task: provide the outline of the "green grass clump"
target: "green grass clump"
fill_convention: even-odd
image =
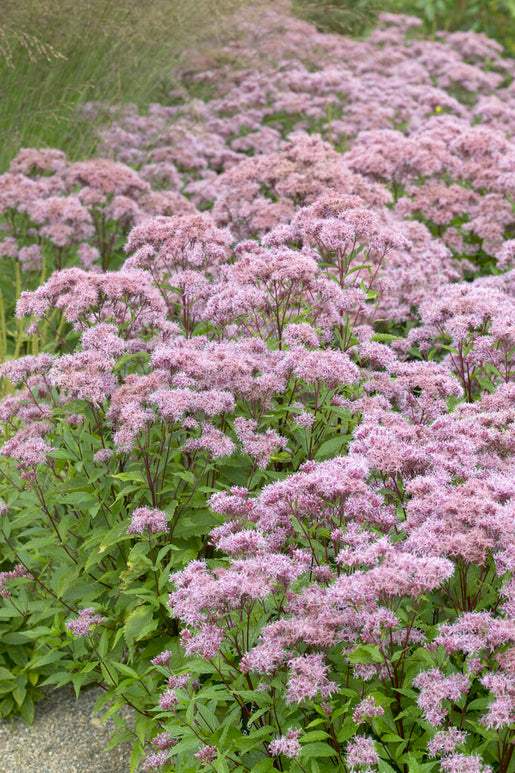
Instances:
[[[2,4],[0,27],[0,171],[4,171],[20,147],[59,147],[73,159],[90,156],[96,150],[93,128],[77,114],[77,107],[88,99],[122,105],[132,101],[142,107],[153,101],[165,101],[174,83],[172,69],[187,51],[200,45],[203,37],[215,35],[229,14],[248,4],[248,0],[84,0],[78,3],[73,0],[30,0],[26,3],[8,0]]]

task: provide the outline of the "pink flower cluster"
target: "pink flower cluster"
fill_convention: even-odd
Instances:
[[[92,608],[84,608],[79,611],[79,617],[66,622],[65,626],[72,634],[78,637],[83,637],[89,634],[92,626],[100,625],[106,621],[106,618],[98,614],[94,614],[95,610]]]
[[[6,587],[8,582],[13,579],[22,577],[32,579],[32,574],[28,572],[25,566],[20,563],[15,566],[12,570],[0,572],[0,595],[4,598],[9,598],[11,594],[10,590]]]
[[[270,752],[273,756],[277,756],[281,754],[289,758],[294,758],[299,756],[301,752],[301,746],[298,740],[301,730],[293,730],[290,728],[287,733],[279,738],[272,741],[269,745]]]
[[[167,528],[167,518],[166,513],[157,509],[152,509],[148,507],[141,507],[134,510],[131,517],[131,523],[127,530],[127,534],[143,534],[147,531],[152,533],[161,532],[166,532]]]

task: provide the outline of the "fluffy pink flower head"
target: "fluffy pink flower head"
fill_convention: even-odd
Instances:
[[[24,470],[31,470],[38,465],[48,463],[49,459],[49,454],[56,448],[47,444],[41,435],[48,431],[48,426],[43,423],[41,425],[35,424],[29,424],[25,429],[21,430],[17,433],[4,444],[0,451],[0,455],[19,461],[18,468]]]
[[[509,728],[513,728],[515,724],[515,675],[502,673],[490,673],[484,675],[479,681],[493,693],[494,699],[489,705],[486,713],[482,720],[486,727],[491,728],[499,729],[504,727]]]
[[[183,451],[188,453],[202,450],[206,450],[210,455],[214,459],[225,456],[229,456],[234,452],[235,446],[231,439],[214,426],[208,422],[203,422],[201,426],[201,432],[200,437],[187,440],[183,447]]]
[[[23,247],[19,250],[18,257],[21,264],[22,271],[40,270],[43,262],[43,256],[40,245],[35,244]]]
[[[353,773],[363,767],[376,766],[379,762],[379,757],[377,753],[374,740],[367,736],[354,736],[348,743],[346,749],[346,761],[351,773]]]
[[[15,566],[13,570],[0,572],[0,596],[4,598],[9,598],[11,594],[6,585],[9,580],[22,577],[29,578],[33,577],[31,573],[27,571],[27,570],[23,564],[20,563]],[[5,505],[1,506],[5,508]]]
[[[195,269],[212,273],[216,266],[226,262],[232,241],[232,236],[228,230],[217,228],[209,213],[196,213],[167,217],[163,216],[145,220],[131,231],[126,247],[126,251],[134,254],[126,261],[125,268],[147,268],[157,275],[172,274],[178,269]]]
[[[324,656],[320,654],[313,654],[293,658],[289,664],[289,673],[288,688],[286,698],[287,703],[300,703],[306,700],[312,699],[319,695],[326,698],[337,691],[336,683],[327,679],[328,666],[324,664]]]
[[[127,530],[127,534],[144,534],[146,531],[154,533],[161,532],[166,532],[168,527],[166,513],[160,510],[147,507],[142,507],[134,510],[131,517],[131,523]]]
[[[106,621],[102,615],[94,615],[94,608],[84,608],[79,611],[79,617],[64,624],[66,628],[77,637],[82,637],[88,634],[93,626],[101,624]]]
[[[160,750],[162,751],[152,753],[147,756],[144,761],[143,766],[143,771],[150,771],[161,770],[170,760],[170,752],[167,750]]]
[[[257,463],[260,468],[265,469],[272,454],[278,448],[284,448],[287,443],[287,439],[282,437],[272,429],[268,429],[265,434],[256,433],[257,423],[239,416],[234,421],[235,430],[239,440],[241,441],[244,452],[250,455]]]
[[[99,450],[94,454],[93,459],[96,463],[107,464],[114,452],[110,449],[104,448]]]
[[[69,185],[80,187],[81,196],[85,198],[94,192],[97,197],[88,199],[88,203],[104,204],[109,196],[125,196],[136,199],[150,190],[149,184],[141,178],[137,172],[124,164],[108,159],[97,158],[91,160],[76,162],[69,167],[67,176]]]
[[[29,216],[39,227],[39,233],[58,247],[65,247],[88,239],[93,234],[92,219],[90,214],[77,197],[73,196],[53,196],[48,198],[40,198],[30,202],[27,208]]]
[[[413,685],[421,690],[417,703],[424,713],[426,721],[435,726],[441,725],[449,712],[442,705],[444,700],[456,701],[470,688],[470,679],[468,675],[462,674],[454,674],[447,677],[437,668],[421,673],[413,680]]]
[[[202,761],[202,763],[204,766],[212,763],[216,757],[217,753],[216,746],[206,745],[199,750],[194,756]]]
[[[167,711],[173,709],[174,706],[178,704],[178,699],[176,693],[174,689],[168,689],[159,697],[159,705],[162,710]]]
[[[282,735],[280,738],[276,739],[269,744],[269,748],[270,754],[274,756],[283,755],[291,759],[300,756],[302,750],[298,739],[301,733],[301,730],[293,730],[290,728],[286,735]]]
[[[151,663],[155,665],[169,665],[172,655],[171,651],[166,650],[162,652],[151,660]]]
[[[21,148],[9,166],[9,171],[13,173],[17,173],[29,176],[36,176],[42,173],[61,173],[65,171],[67,167],[67,162],[65,153],[59,150],[51,148],[43,148],[39,149],[31,148]]]
[[[219,653],[223,642],[224,636],[223,630],[214,626],[204,625],[199,632],[193,634],[187,629],[181,630],[180,641],[182,646],[184,647],[187,654],[199,655],[206,660],[216,657]]]
[[[455,752],[457,746],[459,746],[466,742],[467,732],[451,727],[447,730],[437,731],[430,741],[428,743],[428,753],[430,757],[433,757],[445,754],[449,754]]]
[[[355,708],[352,718],[354,722],[360,724],[374,717],[384,714],[384,710],[382,706],[376,704],[373,696],[369,696],[361,701]]]
[[[38,374],[42,374],[46,375],[54,362],[54,358],[49,354],[44,353],[39,355],[30,355],[16,359],[6,361],[0,367],[0,378],[7,378],[15,385],[25,382],[32,376]]]
[[[152,740],[153,745],[157,746],[157,748],[162,750],[168,748],[175,746],[178,742],[178,740],[170,735],[168,732],[163,732],[154,737]]]
[[[453,753],[442,758],[440,762],[442,773],[493,773],[492,769],[489,765],[485,765],[478,755],[470,756],[460,753]]]

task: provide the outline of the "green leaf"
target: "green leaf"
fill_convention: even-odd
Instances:
[[[23,703],[20,707],[20,713],[27,725],[32,725],[34,720],[34,703],[32,699],[27,695]]]
[[[180,471],[175,471],[170,475],[173,477],[177,477],[185,482],[191,484],[195,484],[195,476],[192,472],[185,470]]]
[[[14,703],[13,698],[9,696],[5,698],[0,702],[0,716],[6,717],[10,714],[14,707]]]
[[[429,773],[429,771],[434,770],[437,764],[436,762],[422,763],[418,761],[414,754],[410,753],[407,757],[408,767],[408,773]]]
[[[410,688],[403,688],[393,687],[392,689],[396,692],[401,694],[412,699],[416,702],[418,695],[416,691]]]
[[[318,741],[324,740],[331,737],[327,732],[320,730],[313,730],[315,731],[310,731],[304,734],[301,739],[303,743]]]
[[[96,504],[98,504],[98,499],[93,496],[91,492],[79,491],[66,494],[59,498],[59,504],[69,504],[81,509],[84,512]]]
[[[347,655],[348,659],[351,663],[384,663],[384,658],[378,646],[376,645],[360,645],[353,652]]]
[[[15,678],[15,687],[12,692],[12,695],[18,707],[21,707],[25,699],[26,694],[27,674],[25,673],[19,673]]]
[[[331,745],[320,742],[313,742],[302,746],[302,759],[308,759],[312,757],[329,757],[336,756],[336,751]]]
[[[370,340],[380,342],[387,342],[395,340],[402,340],[401,337],[395,335],[384,333],[375,333]]]
[[[140,471],[130,471],[129,472],[125,472],[114,474],[109,475],[108,477],[113,478],[119,480],[123,482],[136,482],[143,483],[145,482]]]
[[[7,669],[3,667],[0,667],[0,680],[13,680],[16,676],[13,674]]]
[[[174,540],[188,538],[192,536],[203,536],[208,534],[218,522],[218,521],[210,510],[204,509],[195,509],[189,514],[180,517],[173,531],[173,536]]]
[[[145,741],[155,724],[154,719],[140,714],[141,715],[137,715],[135,723],[135,729],[138,739],[143,746]]]
[[[395,773],[394,769],[384,760],[380,758],[378,765],[378,769],[379,773]]]
[[[133,747],[130,762],[130,773],[135,773],[137,767],[145,752],[142,744],[137,740],[133,745]]]
[[[485,696],[481,698],[476,699],[467,704],[467,710],[473,710],[471,709],[478,710],[476,709],[482,710],[486,710],[486,709],[491,701],[491,698]]]
[[[114,667],[123,674],[137,679],[139,678],[137,672],[126,664],[118,662],[113,662]]]
[[[340,729],[337,735],[337,739],[339,743],[343,743],[353,736],[356,731],[356,725],[352,722],[346,722]]]
[[[114,748],[118,745],[125,742],[132,741],[134,738],[134,734],[129,731],[122,731],[114,734],[111,739],[108,745],[105,747],[104,751],[108,751]]]
[[[16,645],[26,643],[30,640],[29,632],[9,632],[2,635],[2,643]]]
[[[100,542],[97,553],[101,555],[110,547],[114,544],[118,544],[123,540],[130,540],[132,535],[127,535],[128,522],[119,522],[98,542]]]
[[[157,628],[158,622],[154,617],[152,606],[139,606],[131,612],[124,626],[124,636],[128,646],[132,646],[135,641],[139,641],[149,633]]]
[[[315,455],[315,459],[323,459],[332,457],[342,452],[346,444],[351,438],[351,434],[340,434],[335,437],[330,438],[321,444]]]
[[[273,759],[269,757],[268,758],[262,759],[251,768],[251,773],[268,773],[276,770]]]
[[[62,652],[58,651],[52,651],[43,656],[37,656],[33,657],[29,664],[30,668],[40,668],[45,665],[52,663],[54,663],[62,658],[63,656]],[[1,668],[0,670],[0,679],[1,677]]]

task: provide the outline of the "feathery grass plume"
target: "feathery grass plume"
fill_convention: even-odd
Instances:
[[[46,43],[37,36],[3,24],[0,27],[0,55],[5,61],[8,67],[13,68],[15,67],[14,59],[16,48],[21,47],[27,54],[31,62],[35,62],[42,58],[48,61],[55,58],[60,59],[66,58],[62,54],[51,45]]]
[[[93,152],[95,143],[89,122],[78,117],[76,109],[86,99],[120,104],[131,102],[146,105],[153,100],[166,101],[174,84],[171,72],[183,51],[189,50],[208,34],[212,37],[223,24],[226,15],[247,4],[248,0],[108,0],[91,0],[77,4],[71,0],[35,0],[29,4],[7,1],[2,4],[2,19],[0,27],[0,67],[4,104],[0,126],[2,145],[0,168],[5,168],[12,155],[22,146],[56,146],[67,150],[73,159]]]

